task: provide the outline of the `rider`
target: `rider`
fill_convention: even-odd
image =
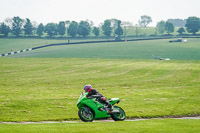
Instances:
[[[93,89],[91,85],[85,85],[84,88],[85,92],[88,92],[87,98],[93,98],[94,94],[95,95],[100,97],[100,102],[108,106],[110,112],[111,110],[112,112],[112,105],[107,101],[106,97],[105,97],[101,94],[95,89]]]

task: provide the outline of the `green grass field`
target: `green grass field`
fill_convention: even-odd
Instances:
[[[62,43],[68,43],[68,40],[64,40],[60,39],[61,40],[45,39],[8,39],[0,38],[0,54],[8,53],[12,51],[16,51],[25,49],[30,48],[36,47],[37,46],[41,46],[49,44]],[[76,40],[72,39],[72,40],[69,41],[72,42],[78,42],[91,41],[91,40],[86,39],[82,39]],[[104,40],[106,39],[92,39],[92,41],[95,41]]]
[[[173,60],[200,60],[200,47],[199,45],[200,39],[188,39],[188,43],[168,43],[169,39],[164,39],[162,40],[143,41],[123,42],[101,43],[72,45],[58,46],[47,47],[29,52],[27,52],[8,57],[26,57],[53,58],[103,58],[126,59],[152,59],[152,55],[157,56],[164,58],[169,58]],[[0,44],[0,51],[5,51],[10,52],[12,48],[13,52],[14,51],[32,47],[55,43],[63,43],[68,41],[66,40],[49,40],[46,43],[45,40],[39,39],[34,40],[32,39],[1,39]]]
[[[47,45],[45,44],[59,43],[66,42],[66,40],[55,40],[39,39],[0,39],[0,54],[8,53],[8,52],[21,50],[34,47],[36,46]]]
[[[173,60],[199,60],[200,58],[200,44],[199,46],[200,39],[188,39],[188,43],[169,43],[169,39],[165,39],[161,40],[144,41],[122,42],[102,43],[70,45],[48,47],[16,55],[15,55],[11,57],[15,57],[48,58],[99,58],[120,59],[152,59],[152,55],[157,56],[164,58],[169,58]]]
[[[0,76],[1,74],[0,81],[0,115],[1,113],[0,121],[30,121],[53,120],[61,120],[78,118],[76,103],[79,96],[83,90],[83,86],[86,84],[91,84],[102,93],[109,98],[113,97],[117,97],[121,98],[121,102],[119,105],[124,108],[128,117],[148,117],[192,115],[200,114],[200,89],[200,65],[199,61],[172,61],[168,62],[156,60],[139,60],[105,59],[55,59],[39,58],[14,59],[4,58],[0,60]]]
[[[100,92],[109,98],[114,97],[118,97],[122,100],[119,104],[126,112],[128,118],[164,117],[171,116],[187,116],[200,115],[200,50],[199,39],[188,39],[188,43],[168,43],[169,40],[160,40],[146,41],[96,44],[70,45],[44,48],[33,51],[6,57],[0,58],[0,121],[57,121],[78,119],[76,103],[79,96],[83,90],[84,84],[91,84]],[[153,120],[130,122],[100,123],[89,123],[69,124],[65,123],[57,124],[40,124],[22,125],[16,124],[12,125],[4,124],[0,124],[0,132],[88,132],[85,127],[91,126],[92,128],[89,132],[108,132],[112,129],[113,132],[199,132],[199,120],[175,120],[168,119],[164,120]],[[28,40],[5,40],[1,41],[0,47],[8,50],[14,48],[18,49],[18,44],[20,49],[27,45],[30,46],[37,46],[46,43]],[[152,60],[152,55],[159,56],[165,58],[171,58],[171,61]]]
[[[64,133],[68,132],[73,133],[103,133],[101,132],[108,133],[114,132],[121,133],[144,133],[142,132],[149,133],[170,133],[168,132],[177,133],[199,133],[200,129],[200,120],[177,120],[168,119],[164,120],[149,120],[145,121],[125,122],[119,122],[91,123],[80,123],[70,124],[66,123],[52,124],[12,124],[10,125],[6,124],[2,124],[0,127],[0,133],[20,133],[24,132],[31,133],[39,133],[37,132],[44,133],[56,133],[54,132]]]

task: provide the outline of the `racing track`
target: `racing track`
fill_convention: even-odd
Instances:
[[[0,122],[0,124],[40,124],[55,123],[84,123],[81,121],[42,121],[40,122]],[[132,122],[137,121],[149,120],[154,119],[200,119],[200,116],[196,116],[198,117],[187,117],[173,118],[154,118],[140,119],[127,119],[124,121],[134,121]],[[92,122],[114,122],[116,121],[112,120],[108,119],[110,120],[95,120]]]

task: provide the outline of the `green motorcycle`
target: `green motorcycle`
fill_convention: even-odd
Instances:
[[[97,95],[92,97],[94,98],[89,99],[86,97],[88,93],[82,93],[79,98],[77,103],[77,107],[79,108],[78,114],[81,120],[85,122],[91,122],[95,119],[106,119],[111,117],[113,120],[117,121],[121,121],[125,120],[126,116],[124,111],[121,107],[115,106],[114,106],[115,104],[120,102],[120,99],[118,98],[113,98],[109,99],[109,103],[113,106],[113,110],[111,111],[109,111],[108,107],[105,105],[101,103],[100,103],[98,99],[101,98]]]

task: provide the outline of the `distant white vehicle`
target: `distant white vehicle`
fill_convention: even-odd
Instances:
[[[189,40],[186,39],[182,41],[184,42],[185,43]]]
[[[170,58],[166,58],[163,60],[170,60]]]

